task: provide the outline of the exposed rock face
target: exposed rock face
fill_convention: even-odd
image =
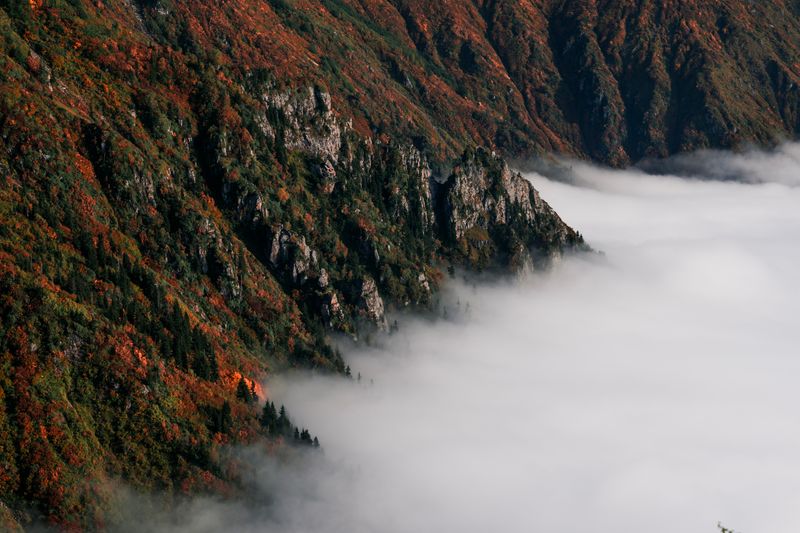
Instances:
[[[440,224],[449,238],[473,265],[481,267],[489,266],[494,255],[499,254],[511,267],[520,267],[529,262],[528,254],[532,251],[535,259],[548,258],[561,253],[565,248],[581,247],[582,240],[541,198],[533,186],[518,173],[512,171],[503,159],[483,149],[464,156],[444,185],[440,195],[439,216]]]
[[[269,219],[269,213],[260,194],[253,192],[239,197],[236,208],[240,215],[240,221],[252,225],[266,224]]]
[[[321,297],[320,306],[320,312],[323,319],[328,327],[332,328],[336,326],[336,322],[344,320],[344,315],[336,292],[328,292]]]
[[[416,149],[410,146],[405,146],[400,152],[401,160],[407,171],[413,177],[414,185],[409,192],[414,195],[416,210],[403,195],[402,207],[407,215],[417,217],[423,233],[428,233],[432,230],[435,219],[433,212],[432,188],[434,187],[433,176],[429,161]]]
[[[361,314],[368,320],[377,326],[380,330],[388,330],[388,325],[385,318],[385,312],[384,303],[379,293],[375,281],[370,276],[353,282],[351,287],[352,297]]]
[[[428,293],[432,292],[431,291],[431,287],[428,281],[427,277],[424,273],[420,273],[417,279],[422,289]]]
[[[127,141],[118,134],[106,130],[103,124],[89,124],[84,126],[81,133],[91,160],[96,162],[93,166],[93,173],[103,182],[117,189],[117,195],[128,199],[134,205],[141,209],[145,209],[147,205],[156,205],[156,180],[167,181],[171,178],[171,169],[167,166],[165,175],[157,175],[149,165],[143,165],[131,166],[127,160],[122,157],[128,147]],[[124,168],[125,172],[120,172],[120,167]]]
[[[498,190],[492,191],[493,185],[497,185],[497,176],[488,176],[488,169],[473,158],[469,158],[463,165],[457,166],[447,183],[447,192],[445,198],[445,224],[451,232],[454,240],[460,240],[469,229],[477,227],[487,230],[490,225],[498,222],[505,223],[505,197],[501,192],[497,198],[493,193],[497,194]]]
[[[374,276],[358,277],[355,283],[344,280],[341,272],[332,273],[319,265],[319,255],[304,237],[278,224],[269,229],[268,262],[277,275],[319,303],[317,307],[325,324],[340,323],[347,315],[329,287],[347,285],[345,293],[359,316],[384,329],[386,323],[382,291],[389,291],[391,303],[401,306],[429,302],[433,289],[422,265],[399,266],[395,261],[396,250],[415,243],[433,252],[439,241],[445,245],[437,251],[457,262],[464,262],[478,268],[499,267],[517,270],[557,255],[566,248],[579,247],[583,241],[541,199],[537,191],[499,156],[486,150],[468,151],[456,162],[448,176],[435,176],[429,159],[411,144],[384,144],[361,138],[337,120],[325,93],[302,90],[263,96],[272,113],[281,116],[282,133],[275,127],[274,136],[284,135],[287,143],[314,160],[313,175],[319,182],[319,192],[334,197],[365,186],[373,187],[391,221],[402,225],[407,235],[399,242],[378,231],[358,206],[354,209],[345,234],[347,247]],[[269,215],[258,191],[238,194],[237,214],[257,235]],[[401,286],[387,274],[404,268],[402,294],[394,292]],[[348,154],[346,160],[339,159],[340,171],[336,169],[336,151]],[[345,146],[361,146],[359,150],[341,149]]]
[[[296,285],[303,285],[308,279],[312,269],[316,269],[318,261],[318,254],[307,245],[305,237],[296,235],[280,226],[274,228],[270,239],[269,260],[272,267],[290,279]]]
[[[320,289],[324,289],[328,287],[329,283],[329,277],[327,271],[324,268],[320,270],[319,276],[317,280],[318,286]]]
[[[321,165],[317,166],[316,170],[322,181],[320,189],[323,194],[330,194],[334,191],[337,181],[337,173],[331,161],[327,160]]]
[[[333,112],[331,97],[327,92],[312,88],[307,88],[296,91],[268,92],[263,95],[262,99],[268,109],[276,109],[281,111],[286,119],[283,131],[277,132],[270,127],[268,121],[264,120],[264,129],[267,134],[273,137],[282,135],[287,149],[300,151],[334,162],[338,162],[342,145],[342,137],[349,129],[349,124],[343,124]]]
[[[228,242],[223,238],[223,234],[213,221],[207,218],[202,218],[195,223],[194,255],[199,270],[216,281],[223,295],[230,300],[234,301],[240,298],[242,290],[240,278],[237,268],[231,260],[234,254],[232,243]]]

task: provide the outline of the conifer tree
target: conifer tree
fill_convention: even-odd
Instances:
[[[278,419],[278,415],[273,402],[267,401],[263,407],[262,414],[260,420],[261,426],[268,429],[272,434]]]
[[[242,376],[240,379],[237,385],[237,398],[247,404],[250,404],[253,400],[250,389]]]
[[[220,411],[220,422],[219,427],[221,433],[227,433],[231,427],[232,423],[231,408],[229,402],[225,400]]]
[[[106,266],[108,261],[108,257],[105,250],[105,239],[102,235],[98,237],[96,250],[96,254],[98,265],[102,267]]]
[[[204,357],[197,355],[193,360],[192,365],[192,369],[195,375],[205,380],[208,372],[207,361]]]
[[[277,422],[277,427],[275,431],[287,435],[291,430],[292,425],[289,419],[284,405],[281,405]]]

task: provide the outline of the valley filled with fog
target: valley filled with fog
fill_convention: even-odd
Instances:
[[[346,359],[361,381],[297,375],[270,381],[269,390],[321,439],[324,451],[294,465],[258,464],[256,474],[267,493],[273,494],[269,518],[235,526],[255,531],[426,532],[716,532],[718,522],[743,533],[800,531],[800,348],[800,187],[800,165],[793,145],[772,154],[705,154],[672,161],[666,169],[682,176],[606,170],[575,163],[563,164],[559,182],[534,173],[527,175],[548,202],[602,254],[566,258],[548,272],[532,274],[521,280],[478,284],[453,279],[443,295],[449,319],[400,318],[400,331],[370,347],[346,348]],[[203,505],[203,520],[226,511]]]

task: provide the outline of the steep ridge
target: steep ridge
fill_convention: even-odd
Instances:
[[[312,444],[311,434],[270,403],[258,384],[267,375],[293,365],[346,374],[350,371],[326,339],[332,331],[358,336],[374,328],[387,329],[386,309],[434,308],[443,268],[504,269],[542,266],[560,253],[586,245],[503,159],[554,151],[614,164],[705,146],[730,146],[747,140],[766,144],[795,133],[798,126],[798,6],[781,2],[625,2],[342,0],[216,0],[0,0],[0,167],[4,181],[0,195],[0,528],[46,522],[67,529],[99,528],[108,522],[119,480],[139,490],[236,494],[238,473],[222,452],[229,443],[250,443],[278,449]]]

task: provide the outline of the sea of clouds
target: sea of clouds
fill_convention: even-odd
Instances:
[[[400,331],[370,347],[347,347],[345,357],[361,381],[302,375],[284,376],[267,383],[271,394],[289,407],[293,418],[319,436],[324,451],[285,464],[262,458],[252,459],[254,477],[270,500],[261,511],[208,501],[190,505],[172,529],[201,531],[394,532],[689,533],[715,533],[718,522],[743,533],[800,532],[800,186],[800,148],[788,144],[773,153],[701,153],[625,172],[571,162],[561,162],[558,182],[534,173],[527,175],[548,202],[602,254],[566,258],[549,271],[510,281],[476,284],[457,279],[450,282],[443,295],[450,319],[400,317]]]

